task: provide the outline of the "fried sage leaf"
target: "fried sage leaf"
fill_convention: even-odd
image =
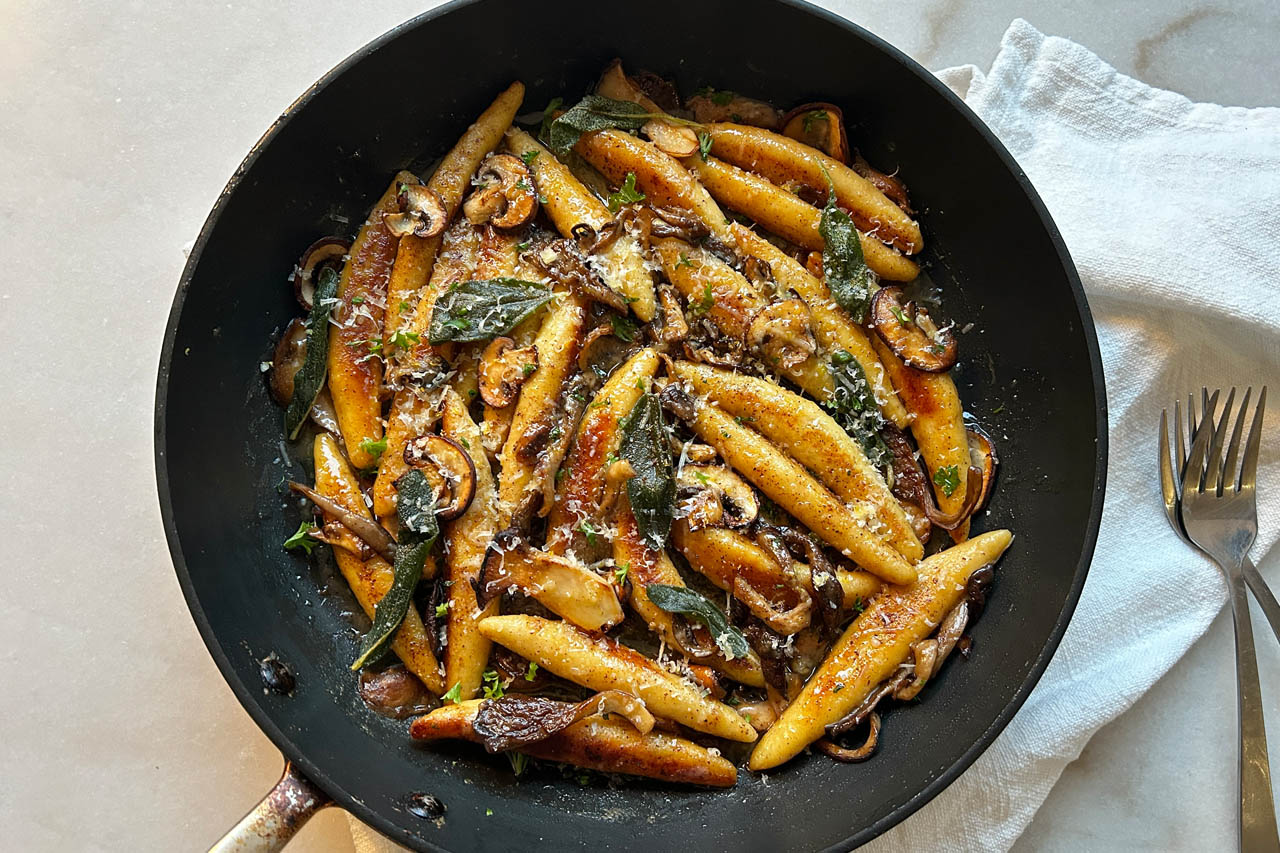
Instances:
[[[452,341],[459,342],[485,341],[506,334],[550,300],[552,292],[545,286],[532,282],[514,278],[505,277],[486,280],[461,282],[453,286],[436,300],[429,328],[429,342],[434,345]]]
[[[724,614],[704,596],[689,587],[650,583],[644,589],[651,602],[662,610],[687,616],[698,620],[709,630],[716,644],[728,659],[746,657],[749,653],[749,647],[745,638],[736,628],[729,624]]]
[[[880,469],[889,464],[892,455],[881,434],[886,422],[880,411],[872,390],[860,363],[847,352],[840,350],[833,354],[830,364],[830,371],[835,389],[831,398],[822,404],[832,412],[834,418],[846,432],[858,442],[872,465]]]
[[[874,289],[871,274],[865,262],[859,235],[850,216],[836,205],[836,195],[832,187],[820,219],[819,230],[824,242],[823,259],[823,272],[826,283],[834,299],[858,323],[864,323]]]
[[[588,95],[552,122],[547,132],[548,144],[557,155],[563,156],[571,150],[584,133],[612,128],[636,131],[654,115],[637,103],[617,100],[598,95]]]
[[[293,393],[285,413],[285,431],[291,440],[295,439],[306,421],[316,398],[324,384],[327,371],[327,356],[329,336],[329,316],[336,297],[339,280],[339,272],[327,266],[322,272],[316,285],[308,322],[305,360],[293,380]]]
[[[623,422],[619,457],[631,463],[636,473],[627,483],[628,497],[641,535],[646,544],[658,551],[664,547],[672,524],[676,489],[668,435],[661,404],[657,395],[647,392],[641,396]]]
[[[414,591],[421,578],[424,564],[439,535],[439,528],[435,513],[436,492],[421,470],[413,469],[397,480],[397,514],[401,529],[394,555],[392,585],[383,598],[377,603],[372,627],[365,636],[351,669],[356,670],[380,657],[386,652],[411,605]]]

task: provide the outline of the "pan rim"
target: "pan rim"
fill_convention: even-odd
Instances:
[[[392,840],[423,850],[445,850],[420,836],[409,833],[350,793],[304,753],[270,717],[253,689],[239,678],[198,598],[185,558],[173,511],[166,451],[168,381],[176,344],[177,331],[191,282],[213,229],[243,177],[284,126],[319,93],[352,68],[393,40],[438,18],[486,0],[453,0],[401,23],[359,48],[323,75],[292,102],[253,145],[218,196],[195,241],[181,275],[168,318],[159,361],[155,399],[154,458],[161,517],[171,558],[182,592],[202,640],[238,702],[283,755],[329,795],[333,802]],[[893,45],[851,21],[802,0],[772,0],[813,16],[888,55],[957,110],[1008,170],[1039,219],[1063,269],[1075,303],[1088,354],[1095,407],[1095,459],[1091,504],[1072,583],[1048,638],[1011,700],[967,750],[928,784],[877,821],[860,828],[826,850],[845,852],[868,842],[916,812],[962,775],[991,744],[1025,703],[1058,648],[1076,608],[1094,554],[1100,526],[1108,465],[1108,416],[1105,381],[1096,329],[1083,285],[1063,239],[1046,206],[1020,166],[987,125],[937,77]]]

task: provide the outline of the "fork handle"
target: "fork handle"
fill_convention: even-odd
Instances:
[[[1241,566],[1234,572],[1227,572],[1230,587],[1236,651],[1239,727],[1240,847],[1241,853],[1274,853],[1280,849],[1280,834],[1278,830],[1271,784],[1263,709],[1252,627]]]
[[[1280,605],[1264,579],[1247,556],[1243,558],[1242,570],[1245,581],[1267,619],[1278,641],[1280,641]]]

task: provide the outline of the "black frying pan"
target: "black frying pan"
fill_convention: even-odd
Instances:
[[[236,171],[201,232],[178,287],[161,359],[156,404],[157,473],[162,512],[176,570],[196,623],[223,674],[247,711],[297,768],[338,804],[396,840],[420,849],[497,850],[545,844],[554,849],[807,850],[854,847],[902,820],[949,784],[986,748],[1017,710],[1048,663],[1076,604],[1095,542],[1102,501],[1106,454],[1105,394],[1096,338],[1079,280],[1055,226],[1014,160],[967,108],[922,68],[888,45],[845,21],[803,4],[773,0],[615,2],[476,0],[454,3],[405,24],[348,58],[288,109]],[[297,311],[285,280],[300,250],[322,234],[353,232],[396,168],[422,167],[444,151],[499,90],[517,77],[529,86],[525,110],[539,110],[553,94],[577,98],[612,57],[675,77],[685,93],[703,84],[734,89],[784,105],[822,99],[842,106],[854,141],[874,164],[903,170],[927,234],[926,267],[960,326],[976,324],[961,340],[961,396],[995,436],[1003,467],[989,510],[974,527],[1010,526],[1018,536],[999,568],[991,605],[974,629],[973,659],[951,662],[918,704],[889,712],[879,754],[858,766],[807,755],[762,779],[744,771],[736,788],[717,793],[641,782],[612,789],[588,787],[548,770],[515,781],[504,758],[489,758],[472,745],[420,747],[410,742],[405,725],[366,711],[347,668],[357,640],[349,594],[324,571],[279,548],[302,514],[276,491],[282,475],[305,472],[281,457],[281,411],[269,402],[259,368],[275,332]],[[264,692],[259,661],[273,652],[297,678],[292,695]],[[430,792],[449,809],[442,826],[409,811],[408,796]]]

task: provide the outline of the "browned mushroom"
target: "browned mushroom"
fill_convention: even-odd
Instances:
[[[400,211],[384,215],[383,222],[392,236],[401,237],[411,235],[422,238],[437,236],[442,232],[447,223],[448,215],[442,201],[434,191],[424,185],[418,184],[403,184],[398,195]]]
[[[329,266],[339,273],[351,245],[350,241],[339,237],[329,236],[315,241],[302,255],[291,277],[296,299],[305,311],[309,312],[312,307],[315,288],[322,270]]]
[[[642,134],[646,137],[661,151],[677,158],[690,156],[699,150],[699,140],[695,131],[690,127],[677,125],[657,119],[653,119],[646,122],[640,129]]]
[[[653,730],[655,719],[640,699],[631,694],[615,690],[606,690],[576,704],[537,697],[513,695],[483,701],[471,726],[488,752],[495,753],[527,746],[544,740],[578,722],[589,717],[616,714],[625,718],[643,735]]]
[[[380,715],[399,720],[423,714],[431,709],[431,699],[422,682],[402,665],[398,664],[381,671],[362,670],[358,681],[357,692],[366,706]]]
[[[563,618],[586,631],[602,632],[620,623],[625,616],[612,584],[576,562],[533,548],[523,541],[517,531],[510,529],[496,535],[487,549],[480,573],[475,583],[477,600],[482,607],[507,589],[516,588]]]
[[[307,326],[303,318],[294,318],[287,326],[275,348],[268,378],[269,389],[275,402],[282,406],[287,406],[293,395],[295,377],[305,361],[306,349]]]
[[[982,509],[990,495],[998,463],[998,458],[991,438],[983,429],[975,424],[970,424],[967,433],[971,464],[982,472],[982,483],[980,491],[972,509],[974,513]]]
[[[588,266],[586,258],[575,240],[560,239],[550,242],[530,258],[535,265],[554,281],[576,290],[591,299],[606,305],[624,315],[629,309],[625,297],[609,288],[597,274]]]
[[[812,330],[810,313],[804,302],[798,299],[788,299],[770,304],[755,314],[748,329],[746,343],[758,350],[768,363],[787,369],[795,367],[815,354],[817,347]]]
[[[782,118],[782,134],[818,149],[843,163],[850,163],[850,150],[841,109],[832,104],[817,102],[802,105],[793,109]]]
[[[908,214],[914,213],[911,206],[906,185],[895,175],[886,174],[872,167],[862,156],[859,152],[855,151],[852,166],[853,170],[873,184],[887,197]]]
[[[604,519],[617,503],[627,484],[637,474],[630,461],[623,459],[617,459],[606,468],[604,490],[596,516]]]
[[[682,309],[678,294],[674,287],[664,281],[659,284],[657,288],[658,299],[662,310],[660,316],[661,324],[658,330],[658,338],[665,343],[672,343],[684,340],[689,335],[689,328]]]
[[[436,515],[442,520],[451,520],[463,515],[475,496],[477,481],[475,465],[468,452],[452,438],[436,435],[422,435],[407,443],[403,454],[406,464],[421,471],[433,488],[436,498]]]
[[[389,561],[394,561],[396,543],[389,533],[370,518],[351,511],[335,501],[302,484],[291,481],[287,485],[293,491],[304,496],[322,510],[335,518],[374,549],[380,556]]]
[[[729,90],[705,90],[690,97],[685,104],[699,123],[723,122],[727,121],[775,130],[779,128],[782,114],[770,104],[740,95]]]
[[[852,749],[839,746],[829,737],[821,738],[814,743],[815,748],[826,755],[836,760],[848,763],[855,763],[865,761],[873,755],[878,746],[878,740],[881,728],[881,719],[879,714],[873,712],[868,715],[869,723],[869,730],[868,737],[861,746]]]
[[[958,350],[957,340],[950,327],[938,328],[932,321],[924,308],[916,306],[914,302],[902,303],[903,292],[901,287],[893,286],[877,290],[871,306],[871,324],[880,338],[906,365],[925,372],[938,373],[948,371],[956,362]]]
[[[684,464],[677,475],[677,491],[692,498],[699,493],[708,494],[717,506],[712,510],[708,510],[703,517],[708,523],[700,526],[723,525],[736,528],[743,528],[754,522],[759,514],[759,502],[754,490],[737,474],[725,466],[698,464]],[[691,524],[691,529],[699,529]]]
[[[944,514],[939,510],[933,489],[920,461],[903,433],[890,425],[882,428],[881,434],[892,455],[893,482],[892,492],[905,506],[919,509],[930,523],[948,531],[956,529],[974,512],[977,501],[983,497],[984,471],[973,464],[967,470],[965,502],[954,514]]]
[[[477,225],[488,223],[501,229],[512,229],[528,223],[536,216],[538,209],[538,194],[530,171],[520,158],[510,154],[490,154],[479,167],[475,180],[479,188],[464,202],[463,213],[470,222]]]
[[[524,382],[539,367],[539,355],[536,345],[516,349],[514,340],[508,337],[497,337],[487,345],[482,355],[479,370],[479,393],[484,402],[495,408],[505,408],[515,401]]]

